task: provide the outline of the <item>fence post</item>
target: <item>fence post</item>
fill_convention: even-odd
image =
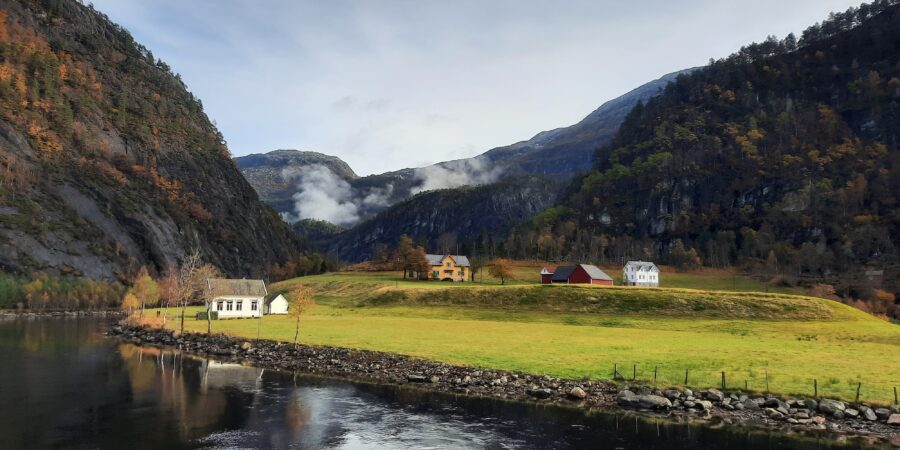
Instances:
[[[636,381],[636,364],[634,364],[633,367],[633,376],[632,380],[635,381]]]
[[[613,379],[614,381],[617,380],[618,373],[617,368],[617,363],[614,363],[614,368]]]
[[[722,371],[721,376],[722,391],[726,389],[726,376],[725,371]]]
[[[657,380],[658,366],[655,366],[654,369],[654,371],[653,382],[655,386],[657,382]],[[896,389],[895,390],[896,392]]]
[[[688,384],[689,370],[690,369],[686,368],[685,373],[685,378],[684,382],[685,388]]]
[[[900,401],[898,401],[898,390],[896,386],[894,388],[893,386],[894,396],[894,401],[895,405],[900,405]]]
[[[749,391],[748,382],[745,378],[745,391]]]
[[[861,386],[861,381],[858,385],[856,392],[856,399],[855,403],[859,403],[860,394]]]
[[[814,381],[814,398],[818,398],[817,380],[815,378]]]
[[[766,369],[765,374],[765,380],[766,390],[766,394],[768,394],[770,390],[769,388],[768,373]]]

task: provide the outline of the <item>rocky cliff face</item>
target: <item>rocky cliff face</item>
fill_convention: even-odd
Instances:
[[[103,279],[127,279],[143,264],[158,272],[178,262],[189,249],[199,248],[207,260],[233,276],[263,275],[271,265],[298,252],[296,239],[274,211],[264,205],[231,160],[222,138],[202,110],[201,104],[166,66],[117,25],[91,7],[69,0],[51,2],[2,0],[0,4],[0,236],[0,269],[28,274],[38,271]]]

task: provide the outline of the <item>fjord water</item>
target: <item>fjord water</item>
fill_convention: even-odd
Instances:
[[[742,428],[720,428],[639,419],[621,414],[586,414],[577,410],[425,393],[415,390],[296,375],[190,357],[179,352],[124,344],[104,337],[102,333],[109,322],[93,319],[42,319],[0,321],[0,448],[311,448],[483,448],[770,449],[787,448],[818,449],[838,447],[836,442],[824,438],[791,436]]]

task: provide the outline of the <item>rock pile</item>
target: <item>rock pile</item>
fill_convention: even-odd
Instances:
[[[900,439],[900,410],[895,406],[888,408],[865,404],[853,405],[833,399],[787,399],[770,396],[752,396],[739,392],[725,392],[715,389],[693,391],[689,389],[658,389],[646,386],[619,386],[609,383],[586,380],[572,380],[517,372],[477,369],[418,359],[395,354],[328,347],[300,345],[270,341],[247,341],[223,335],[185,334],[163,330],[116,325],[107,334],[133,343],[175,347],[190,353],[263,367],[402,385],[418,386],[431,390],[512,400],[550,402],[586,407],[607,408],[615,406],[645,411],[649,414],[685,415],[697,418],[721,417],[732,423],[761,424],[780,428],[817,429],[889,439]]]

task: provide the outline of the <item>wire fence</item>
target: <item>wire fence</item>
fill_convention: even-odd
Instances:
[[[684,387],[698,389],[716,388],[725,391],[741,391],[749,394],[778,395],[818,398],[835,398],[847,401],[900,405],[899,383],[867,383],[860,379],[841,380],[833,377],[820,379],[815,377],[802,378],[772,370],[768,368],[714,371],[689,367],[678,368],[658,365],[648,366],[613,363],[611,370],[604,379],[616,382],[642,384],[660,388]]]

